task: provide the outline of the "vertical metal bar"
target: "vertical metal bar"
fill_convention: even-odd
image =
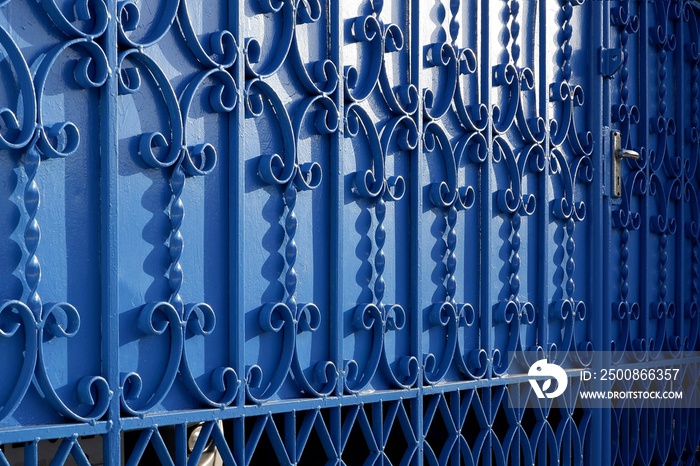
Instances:
[[[539,342],[549,342],[548,327],[548,313],[550,290],[550,272],[549,224],[550,211],[548,207],[551,196],[549,186],[548,168],[545,164],[545,171],[538,177],[538,189],[540,198],[538,200],[538,244],[540,251],[539,257],[543,259],[539,261],[539,265],[537,273],[537,296],[534,301],[539,317],[538,322],[540,333]],[[547,48],[548,40],[548,31],[547,2],[543,1],[539,3],[538,14],[539,18],[539,55],[535,66],[540,68],[533,70],[539,78],[538,112],[547,125],[549,123],[548,106],[549,85],[546,71],[549,65],[549,57]],[[548,132],[543,143],[545,154],[550,154],[550,137]]]
[[[486,130],[486,137],[489,155],[486,160],[481,166],[479,193],[481,202],[479,216],[481,226],[480,231],[480,268],[479,272],[480,280],[479,312],[481,319],[481,337],[482,345],[490,359],[493,353],[493,347],[491,333],[493,322],[491,308],[491,237],[492,191],[491,180],[493,145],[492,130],[493,120],[489,119]],[[491,73],[490,50],[491,46],[489,35],[490,31],[489,22],[491,2],[486,1],[479,4],[481,28],[481,53],[480,85],[481,100],[491,112],[492,107],[491,98]],[[491,379],[491,371],[489,370],[486,377]]]
[[[245,432],[244,417],[234,418],[232,422],[233,424],[232,432],[233,440],[233,445],[232,454],[236,462],[237,466],[248,466],[246,461],[247,455],[245,449]]]
[[[610,80],[603,79],[597,66],[590,66],[588,72],[589,88],[589,120],[592,131],[594,146],[592,162],[594,173],[589,201],[591,205],[591,250],[588,275],[590,294],[591,322],[591,339],[594,351],[606,350],[610,340],[610,326],[603,323],[610,318],[612,277],[608,253],[611,249],[611,201],[608,195],[604,193],[605,177],[609,176],[609,151],[604,131],[609,131],[610,119]],[[610,464],[611,446],[607,439],[611,438],[611,412],[607,409],[593,410],[589,438],[586,442],[589,446],[587,453],[591,464]],[[588,2],[590,10],[588,29],[591,35],[589,54],[589,62],[598,64],[601,49],[608,47],[610,29],[609,0],[601,2]],[[592,457],[599,454],[599,458]]]
[[[187,457],[189,450],[188,446],[187,423],[182,423],[174,426],[174,446],[174,463],[179,466],[187,464]]]
[[[647,0],[641,0],[639,13],[640,19],[639,42],[640,49],[639,60],[640,106],[639,141],[640,147],[647,148],[647,158],[650,154],[649,145],[649,123],[650,113],[649,109],[650,103],[659,98],[649,95],[649,60],[651,59],[649,45],[649,16]],[[640,331],[642,339],[648,337],[648,328],[647,321],[650,303],[649,296],[653,291],[654,287],[650,278],[650,261],[647,252],[651,244],[648,218],[650,205],[648,191],[640,201],[640,213],[641,217],[640,228],[640,243],[639,247],[640,261],[639,265],[640,273]],[[646,180],[650,175],[650,165],[649,161],[646,165]]]
[[[120,418],[119,359],[119,259],[118,226],[119,200],[118,145],[117,117],[118,77],[117,60],[118,50],[116,17],[118,17],[116,0],[106,0],[107,8],[111,15],[104,36],[103,46],[108,62],[110,75],[105,84],[101,89],[100,102],[100,189],[101,197],[100,212],[101,288],[101,349],[102,355],[101,370],[113,392],[107,416],[111,429],[104,435],[103,450],[103,460],[105,465],[117,465],[121,463]]]
[[[288,456],[295,465],[299,460],[296,444],[296,423],[297,413],[295,409],[284,413],[283,421],[284,425],[284,431],[282,440]],[[309,415],[307,411],[301,416]]]
[[[410,191],[411,247],[411,275],[410,279],[411,287],[410,299],[411,333],[411,353],[417,357],[419,365],[419,371],[417,380],[419,396],[411,402],[411,421],[418,440],[418,465],[423,463],[424,438],[423,433],[423,370],[422,365],[423,355],[422,340],[423,330],[422,319],[424,304],[423,300],[422,283],[423,271],[420,252],[422,243],[421,226],[422,199],[421,188],[424,184],[421,175],[426,172],[422,140],[422,111],[423,107],[421,75],[422,63],[422,50],[420,34],[421,0],[411,0],[409,13],[410,37],[408,42],[410,47],[409,59],[411,80],[418,91],[418,108],[415,115],[416,127],[418,131],[418,144],[412,156],[409,193]]]
[[[674,279],[676,310],[676,321],[675,330],[680,339],[681,349],[683,344],[685,304],[685,288],[683,280],[687,257],[684,246],[685,232],[685,212],[683,199],[685,187],[685,169],[683,161],[686,157],[681,156],[681,198],[676,205],[677,225],[676,235],[675,268]],[[676,133],[676,154],[685,154],[684,147],[684,142],[686,131],[690,126],[685,116],[684,108],[687,97],[683,79],[686,70],[684,64],[685,41],[683,23],[683,11],[686,5],[682,4],[681,9],[681,16],[677,23],[675,58],[676,67],[675,72],[675,83],[674,110],[676,114],[677,128],[680,128]]]
[[[245,120],[245,62],[244,49],[245,2],[234,0],[229,0],[228,17],[229,30],[233,33],[238,45],[238,56],[232,71],[238,87],[238,105],[229,117],[229,207],[229,300],[229,358],[241,381],[239,392],[234,406],[241,410],[245,403],[245,375],[244,346],[245,342],[244,299],[245,242],[246,236],[244,225],[244,202],[245,172],[241,157],[245,152],[244,128]],[[245,438],[245,425],[242,419],[234,419],[232,433],[233,455],[238,465],[246,465]]]
[[[490,117],[486,129],[486,138],[488,150],[487,160],[480,166],[480,206],[479,217],[480,225],[479,240],[481,247],[480,254],[479,313],[481,321],[481,341],[489,360],[492,360],[494,348],[492,334],[493,320],[491,288],[491,235],[493,228],[491,220],[493,209],[492,194],[493,190],[491,177],[493,162],[493,121]],[[487,107],[491,114],[492,108],[491,94],[492,80],[492,69],[490,53],[491,46],[489,21],[491,14],[491,6],[496,2],[484,1],[479,4],[481,42],[480,85],[481,100]],[[482,461],[485,466],[491,464],[491,453],[492,441],[490,435],[482,450]],[[491,391],[487,386],[481,393],[484,410],[489,414]],[[487,370],[485,378],[492,379],[493,372],[492,367]],[[494,15],[499,13],[495,10]]]
[[[329,433],[333,444],[335,448],[336,457],[329,459],[328,463],[341,464],[342,448],[342,422],[341,407],[334,407],[330,409],[328,420],[329,424]]]
[[[25,444],[24,449],[24,466],[38,466],[38,439],[34,440],[36,441],[29,442]],[[105,464],[110,464],[106,462],[110,459],[105,457]]]
[[[331,61],[337,65],[339,82],[334,98],[339,114],[340,122],[338,130],[332,137],[330,164],[331,169],[330,184],[331,203],[330,216],[331,253],[330,260],[330,288],[331,292],[330,301],[331,308],[330,335],[331,346],[330,351],[331,360],[335,362],[339,375],[336,390],[337,395],[342,397],[345,378],[343,356],[343,312],[344,308],[343,297],[343,267],[342,260],[344,239],[343,234],[343,208],[344,186],[342,169],[344,128],[344,77],[342,60],[343,26],[340,11],[340,0],[329,0],[330,26],[330,49]]]

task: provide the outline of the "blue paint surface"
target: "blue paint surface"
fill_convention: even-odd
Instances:
[[[587,350],[609,351],[606,366],[621,367],[672,353],[678,365],[700,348],[698,305],[700,297],[700,6],[691,0],[475,0],[397,1],[365,0],[117,1],[0,0],[0,417],[0,464],[40,461],[117,464],[194,464],[207,455],[210,440],[226,464],[556,464],[697,464],[700,436],[697,409],[588,409],[577,401],[574,385],[564,407],[512,408],[510,398],[531,391],[521,353],[531,350],[553,362],[574,361],[570,369],[591,366]],[[612,195],[612,131],[621,131],[623,148],[640,152],[640,159],[623,161],[622,197]],[[682,364],[685,380],[700,378],[700,361]],[[195,425],[202,428],[195,446],[186,443]]]

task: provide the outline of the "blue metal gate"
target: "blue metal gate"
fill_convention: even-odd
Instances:
[[[632,351],[644,362],[668,351],[680,358],[699,349],[700,227],[699,181],[700,81],[699,4],[689,0],[235,0],[205,2],[189,0],[0,0],[0,356],[0,464],[196,464],[214,447],[224,464],[699,464],[700,417],[689,401],[675,409],[595,409],[575,404],[576,392],[560,407],[515,408],[512,399],[529,386],[527,375],[511,364],[518,353],[534,350],[557,361],[567,355],[587,367],[587,350],[613,351],[611,364],[624,364],[620,353]],[[620,185],[613,178],[614,143],[640,158],[623,161]],[[683,378],[698,381],[700,362],[684,364]]]

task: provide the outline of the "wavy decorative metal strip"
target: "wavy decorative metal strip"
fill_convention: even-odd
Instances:
[[[584,202],[576,200],[574,196],[576,179],[589,184],[592,180],[592,169],[589,156],[581,156],[574,160],[575,165],[571,166],[568,162],[567,158],[560,148],[556,147],[551,150],[550,169],[551,173],[560,178],[563,193],[558,201],[553,203],[553,216],[563,222],[562,228],[564,232],[563,247],[564,251],[563,262],[563,298],[552,303],[549,313],[550,330],[549,335],[555,335],[548,342],[548,349],[554,360],[560,361],[564,359],[570,350],[584,354],[591,345],[590,339],[579,340],[574,334],[575,322],[585,320],[587,313],[585,302],[575,299],[574,294],[576,287],[574,278],[575,266],[574,254],[576,246],[574,236],[576,224],[585,218],[586,206]],[[580,361],[585,365],[588,361],[588,356],[581,354]]]
[[[649,342],[649,349],[655,355],[663,349],[679,352],[682,348],[682,335],[675,333],[676,324],[668,328],[666,322],[674,322],[677,318],[674,300],[667,301],[668,252],[666,252],[669,238],[674,236],[677,227],[676,220],[672,215],[676,210],[671,203],[681,200],[683,188],[681,179],[685,170],[682,151],[676,145],[675,150],[670,146],[676,133],[675,119],[667,116],[667,88],[666,84],[667,70],[667,60],[676,48],[676,39],[672,22],[681,18],[681,2],[669,2],[655,1],[656,17],[656,31],[652,27],[651,38],[658,51],[657,93],[658,97],[658,118],[650,120],[650,133],[657,133],[657,148],[651,159],[651,170],[649,192],[656,202],[656,214],[649,219],[650,231],[659,236],[658,268],[659,274],[657,301],[650,304],[651,327],[656,330]]]
[[[509,241],[511,250],[509,254],[507,294],[509,298],[498,303],[493,309],[494,339],[490,360],[493,373],[498,376],[506,374],[519,341],[520,327],[523,317],[528,324],[534,323],[535,314],[533,306],[527,302],[521,303],[519,298],[520,282],[519,274],[520,264],[519,252],[521,241],[519,231],[521,224],[520,215],[530,215],[535,211],[536,201],[534,194],[523,195],[523,177],[529,164],[539,171],[541,157],[529,157],[539,152],[535,149],[543,141],[546,129],[542,118],[536,115],[530,118],[526,117],[526,110],[523,105],[523,93],[535,90],[534,73],[528,68],[519,68],[520,47],[519,43],[520,27],[519,18],[520,2],[512,0],[504,5],[503,16],[505,24],[502,34],[502,41],[508,60],[492,68],[492,87],[505,87],[504,103],[492,105],[493,133],[493,164],[504,164],[508,179],[508,186],[496,192],[497,208],[508,217],[511,231]],[[505,133],[515,126],[519,136],[526,144],[517,155]]]
[[[384,304],[385,282],[383,278],[386,260],[383,252],[386,235],[384,227],[384,222],[386,215],[386,202],[402,200],[405,190],[405,181],[399,183],[399,176],[390,176],[386,178],[383,192],[377,196],[374,212],[377,222],[375,230],[375,243],[377,250],[373,261],[375,275],[374,288],[374,294],[375,302],[382,311],[386,331],[400,332],[405,328],[408,318],[406,310],[399,304]],[[388,121],[382,130],[380,140],[383,157],[381,164],[385,164],[385,159],[394,140],[399,150],[408,152],[416,149],[418,142],[418,133],[414,120],[403,114]],[[397,361],[389,357],[386,346],[383,346],[381,362],[383,371],[393,385],[397,387],[406,388],[413,386],[418,379],[419,367],[418,359],[411,355],[403,355]]]
[[[686,182],[684,201],[690,205],[690,219],[686,222],[685,235],[690,239],[691,247],[690,265],[691,269],[690,286],[690,295],[688,300],[684,303],[683,316],[685,320],[687,328],[683,343],[683,350],[690,351],[696,347],[699,336],[700,320],[697,318],[698,314],[698,301],[700,297],[700,205],[696,188],[691,183]]]
[[[37,321],[40,321],[42,303],[37,291],[41,275],[41,266],[36,255],[41,235],[41,231],[36,218],[40,202],[40,193],[35,179],[40,165],[41,155],[35,146],[39,136],[35,136],[32,145],[22,158],[23,171],[26,178],[23,200],[24,208],[27,214],[27,220],[24,232],[23,245],[26,255],[23,273],[24,289],[22,298],[34,315]]]
[[[612,221],[614,228],[622,230],[620,234],[620,256],[621,260],[620,267],[619,301],[613,303],[612,313],[614,322],[618,324],[618,331],[610,343],[610,348],[613,353],[613,361],[617,362],[622,355],[629,347],[641,354],[647,352],[647,339],[643,337],[630,341],[630,327],[631,321],[638,321],[640,314],[640,308],[638,302],[629,302],[629,267],[627,263],[630,252],[628,245],[631,231],[639,230],[641,226],[641,215],[637,212],[631,212],[631,200],[634,195],[645,195],[648,190],[648,183],[645,169],[648,163],[649,159],[646,149],[642,148],[640,152],[640,161],[633,161],[638,164],[635,170],[623,181],[622,202],[618,209],[613,210]]]
[[[482,378],[486,375],[489,365],[489,356],[481,341],[476,341],[476,348],[462,348],[462,344],[458,338],[455,358],[459,370],[470,379]],[[483,133],[479,132],[471,132],[465,134],[457,143],[454,150],[455,161],[459,167],[462,160],[479,165],[485,162],[488,156],[488,144]],[[482,314],[469,303],[457,306],[457,313],[459,320],[459,328],[477,328],[480,334],[481,318]],[[472,206],[476,196],[470,200],[470,187],[466,187],[466,191],[463,187],[461,197],[468,202],[459,201],[456,205],[463,204],[465,208]]]
[[[584,106],[584,91],[582,87],[570,83],[573,72],[571,60],[573,52],[572,43],[574,6],[582,5],[581,1],[566,0],[562,8],[560,31],[557,39],[561,53],[557,55],[559,68],[555,82],[550,85],[550,101],[560,108],[558,118],[549,121],[551,147],[549,157],[548,172],[561,180],[561,193],[553,203],[553,216],[560,221],[564,236],[562,243],[564,253],[562,262],[563,276],[561,288],[562,298],[551,303],[549,311],[547,349],[552,360],[562,361],[571,350],[578,356],[579,360],[584,365],[590,362],[585,352],[593,346],[586,329],[581,337],[576,334],[576,322],[584,322],[587,314],[585,302],[576,300],[574,295],[576,287],[574,276],[576,266],[574,256],[576,247],[574,234],[577,222],[583,221],[586,215],[586,203],[576,198],[577,184],[590,184],[593,179],[591,156],[593,152],[593,138],[590,131],[580,132],[577,128],[576,108]],[[611,12],[615,24],[616,13],[626,14],[626,10],[622,7]],[[623,118],[627,116],[628,107],[622,106],[619,113]]]
[[[261,403],[273,397],[281,387],[291,367],[295,346],[296,324],[296,304],[292,310],[285,302],[265,303],[260,309],[259,320],[260,327],[263,332],[281,333],[282,343],[279,363],[271,369],[272,375],[268,377],[262,367],[256,364],[246,367],[246,392],[248,399],[256,403]],[[247,85],[246,100],[247,117],[257,117],[262,115],[267,104],[271,105],[282,134],[283,155],[273,154],[264,154],[260,157],[258,172],[263,181],[272,185],[286,185],[294,180],[297,169],[296,158],[296,143],[291,121],[284,105],[271,86],[260,80],[253,80]],[[295,274],[293,268],[286,273]],[[288,219],[293,219],[287,210]]]
[[[689,63],[691,71],[690,114],[690,127],[685,129],[684,140],[686,144],[685,148],[684,195],[684,203],[689,206],[690,217],[686,221],[684,232],[691,242],[691,254],[690,261],[691,273],[689,298],[683,305],[683,316],[685,323],[685,333],[682,344],[685,351],[690,351],[697,346],[700,335],[698,313],[700,294],[700,205],[698,201],[698,189],[697,182],[693,181],[698,169],[700,161],[700,103],[700,24],[697,12],[689,2],[685,4],[684,19],[688,26],[689,35],[686,39],[684,58]]]

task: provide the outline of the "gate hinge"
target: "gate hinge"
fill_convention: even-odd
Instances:
[[[624,55],[622,50],[618,48],[601,48],[600,55],[600,73],[605,77],[611,77],[622,67]]]

